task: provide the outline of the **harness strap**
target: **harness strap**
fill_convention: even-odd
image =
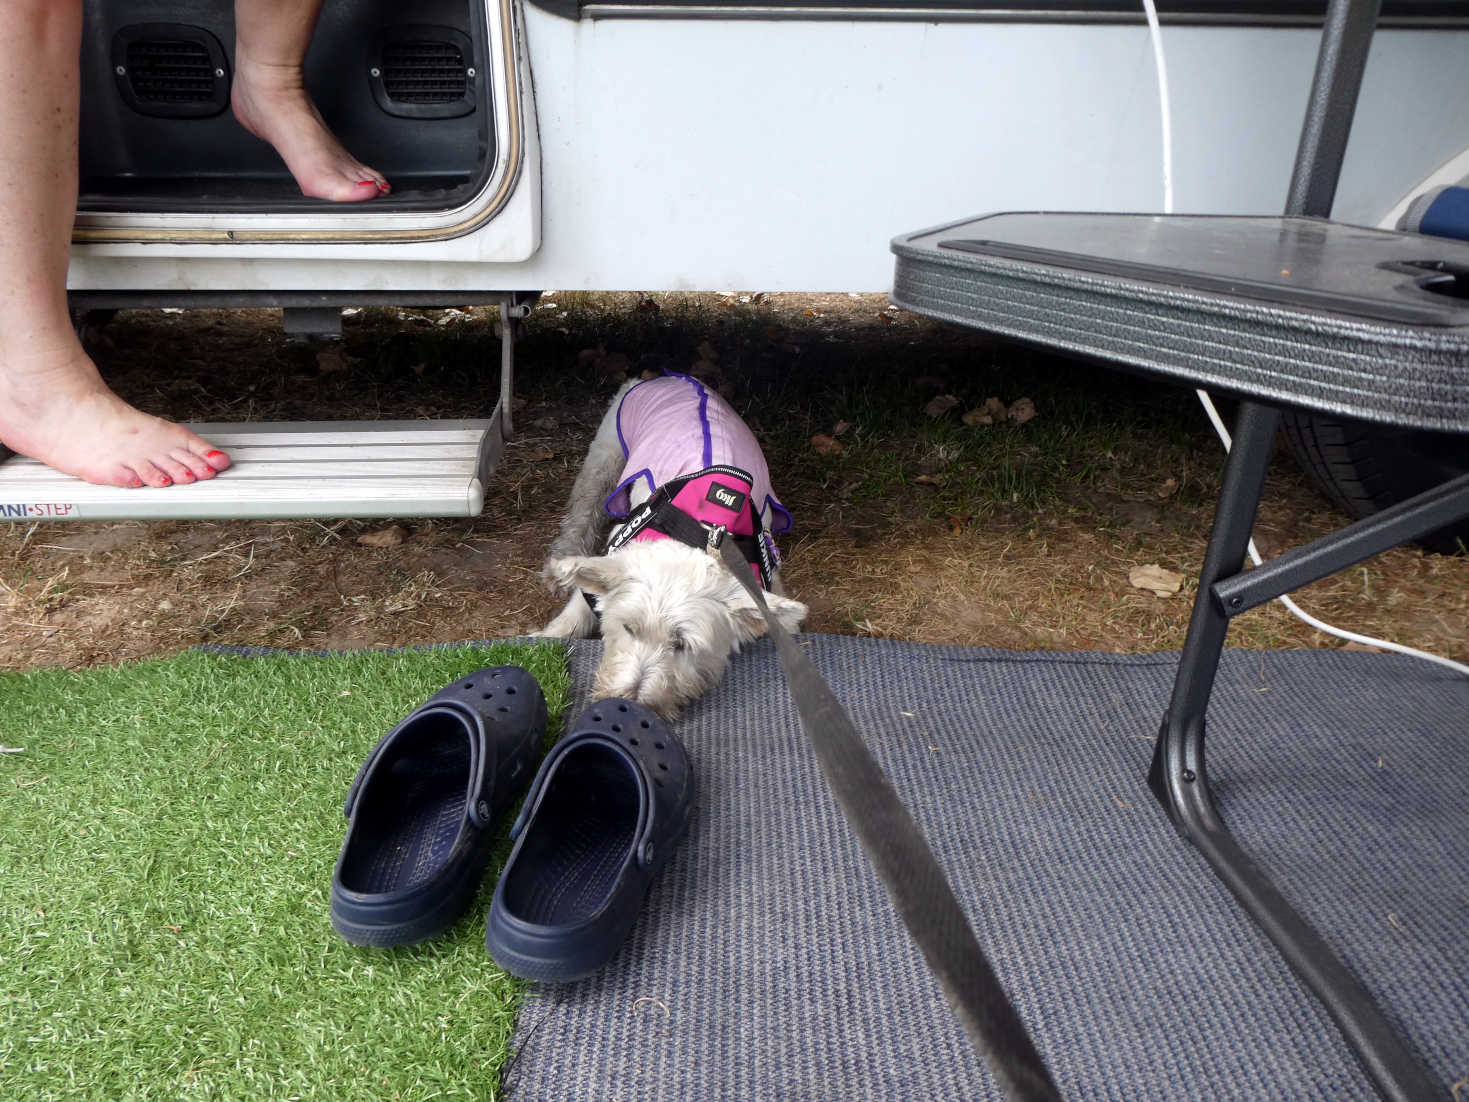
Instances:
[[[710,544],[711,528],[685,513],[680,509],[669,503],[656,510],[645,526],[664,533],[670,537],[695,548],[703,549]],[[722,540],[733,542],[747,564],[754,568],[762,583],[768,579],[764,575],[762,550],[763,542],[758,535],[743,535],[724,530],[722,534]]]
[[[608,546],[608,553],[616,551],[647,528],[660,532],[689,546],[703,550],[709,544],[710,528],[674,503],[674,499],[686,484],[711,472],[725,473],[752,485],[751,476],[735,467],[715,466],[670,480],[659,487],[644,503],[633,510]],[[750,502],[748,506],[753,528],[751,535],[725,531],[724,538],[732,540],[748,564],[754,567],[761,585],[769,586],[775,570],[759,513]]]
[[[769,613],[763,594],[733,548],[720,542],[721,559],[749,593],[764,617],[776,646],[801,723],[831,789],[850,826],[882,880],[897,911],[941,985],[959,1021],[1004,1093],[1018,1100],[1059,1100],[1059,1091],[982,950],[937,861],[918,828],[833,693],[807,657]]]

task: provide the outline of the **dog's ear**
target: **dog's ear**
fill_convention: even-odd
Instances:
[[[739,586],[730,603],[734,619],[742,642],[752,641],[767,634],[767,624],[759,609],[743,588]],[[807,605],[766,591],[764,598],[771,615],[787,632],[793,633],[797,631],[808,611]]]
[[[767,604],[779,624],[789,633],[797,633],[809,611],[805,604],[782,596],[767,595]]]
[[[623,567],[614,556],[573,556],[552,560],[547,566],[546,575],[566,590],[579,589],[595,595],[605,595],[623,578]]]

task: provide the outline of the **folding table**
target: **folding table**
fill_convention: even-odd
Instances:
[[[915,312],[1186,382],[1239,399],[1236,427],[1184,649],[1147,780],[1171,818],[1329,1010],[1384,1098],[1442,1097],[1448,1085],[1435,1082],[1336,954],[1234,839],[1215,807],[1205,763],[1205,715],[1231,617],[1469,515],[1469,474],[1460,477],[1246,571],[1243,561],[1283,409],[1313,411],[1384,425],[1462,434],[1469,457],[1469,242],[1339,224],[1328,217],[1377,11],[1377,0],[1332,0],[1284,217],[1003,212],[895,238],[894,303]],[[1298,779],[1302,801],[1310,801],[1311,776]]]

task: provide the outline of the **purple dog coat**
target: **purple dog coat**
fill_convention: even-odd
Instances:
[[[639,383],[624,394],[617,412],[618,435],[626,460],[617,486],[604,502],[604,511],[613,518],[627,518],[630,508],[630,487],[641,479],[651,494],[667,483],[693,475],[674,492],[673,503],[683,512],[708,525],[719,525],[740,536],[758,535],[772,564],[780,563],[771,534],[788,531],[792,525],[789,513],[774,495],[766,462],[752,432],[724,400],[690,376],[673,374]],[[633,539],[667,539],[663,533],[644,526]]]

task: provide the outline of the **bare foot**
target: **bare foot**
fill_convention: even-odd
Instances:
[[[380,173],[362,164],[345,149],[327,127],[305,89],[299,66],[257,63],[237,52],[236,67],[232,90],[232,106],[235,117],[246,130],[271,144],[281,156],[305,196],[344,202],[364,201],[390,192],[390,186]]]
[[[162,487],[211,478],[231,464],[228,456],[187,428],[139,411],[114,394],[101,378],[91,360],[78,348],[75,354],[50,366],[0,371],[0,442],[61,472],[101,485]]]

